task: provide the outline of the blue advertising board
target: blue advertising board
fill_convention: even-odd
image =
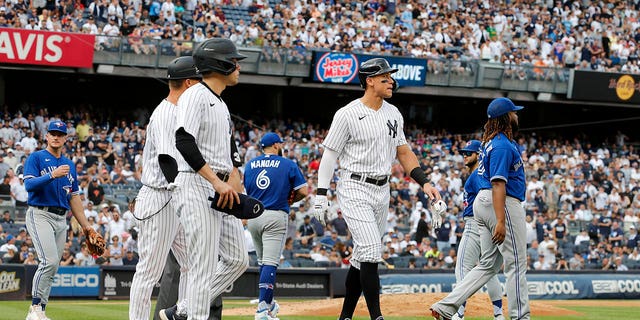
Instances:
[[[314,56],[315,64],[313,70],[313,80],[317,82],[352,84],[359,84],[359,80],[357,76],[360,64],[370,59],[382,56],[360,55],[348,53],[326,52],[314,52]],[[393,76],[400,86],[425,86],[427,70],[427,59],[406,58],[391,56],[383,56],[387,60],[392,67],[399,69]]]
[[[528,290],[530,299],[549,299],[553,300],[576,299],[614,299],[618,298],[631,299],[640,299],[640,278],[637,273],[601,273],[595,274],[555,273],[551,274],[543,273],[535,274],[527,274]],[[455,275],[451,273],[433,274],[389,274],[380,276],[382,293],[447,293],[452,291],[456,284]],[[499,278],[504,293],[505,277],[500,273]]]
[[[64,266],[60,266],[53,280],[53,283],[50,295],[55,297],[72,296],[78,297],[83,296],[99,296],[100,282],[100,269],[98,266],[92,267]]]

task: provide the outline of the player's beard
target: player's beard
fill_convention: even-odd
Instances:
[[[280,148],[278,148],[277,153],[277,155],[282,157],[283,155],[283,150]]]

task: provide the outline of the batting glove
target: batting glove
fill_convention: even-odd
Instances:
[[[316,195],[315,199],[314,200],[314,209],[313,216],[324,226],[326,226],[326,212],[328,211],[329,205],[327,197],[324,195]]]
[[[438,201],[432,204],[432,217],[431,224],[433,229],[437,229],[441,227],[444,219],[446,215],[447,206],[445,202],[442,200],[438,200]]]

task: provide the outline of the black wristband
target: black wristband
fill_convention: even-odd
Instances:
[[[415,167],[411,172],[410,174],[411,178],[415,180],[420,186],[424,186],[424,184],[429,183],[429,181],[426,175],[423,170],[419,167]]]
[[[318,188],[317,191],[317,195],[319,195],[326,196],[327,194],[327,189],[325,188]]]

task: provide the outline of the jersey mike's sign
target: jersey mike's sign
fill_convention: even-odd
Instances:
[[[313,68],[313,81],[318,82],[352,84],[359,84],[358,73],[360,64],[370,59],[381,57],[386,59],[392,67],[399,70],[392,75],[400,87],[405,86],[424,86],[426,81],[427,62],[425,59],[403,58],[390,56],[354,55],[356,54],[329,52],[314,52],[315,62]]]
[[[8,28],[0,28],[0,63],[42,65],[64,67],[75,67],[88,68],[92,67],[93,61],[95,36],[86,34],[74,33],[67,33]]]
[[[354,54],[338,53],[328,52],[330,53],[315,53],[317,54],[321,54],[319,58],[317,58],[315,67],[314,80],[321,82],[344,83],[349,83],[353,81],[357,74],[358,68],[358,60]]]

